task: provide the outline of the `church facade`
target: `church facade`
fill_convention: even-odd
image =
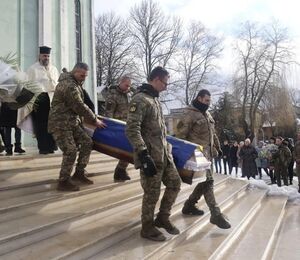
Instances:
[[[18,59],[21,71],[26,71],[30,66],[36,62],[38,58],[39,46],[48,46],[52,48],[50,58],[52,64],[56,66],[59,72],[64,68],[71,70],[78,60],[87,63],[90,68],[89,75],[84,85],[92,100],[96,100],[96,76],[94,36],[94,5],[93,0],[0,0],[0,7],[1,13],[0,20],[0,37],[1,41],[0,48],[0,56],[5,56],[8,54],[15,54]],[[35,146],[35,141],[30,134],[24,133],[23,141],[26,146]],[[94,102],[96,106],[98,102]]]
[[[93,0],[0,0],[0,9],[2,13],[0,17],[0,37],[1,41],[0,48],[0,56],[4,56],[9,53],[16,54],[19,60],[20,69],[26,71],[28,67],[37,61],[38,55],[38,47],[45,45],[52,48],[51,55],[51,63],[56,66],[60,72],[63,67],[70,71],[77,61],[82,61],[87,63],[90,67],[90,74],[84,86],[93,99],[95,98],[95,68],[94,25]]]

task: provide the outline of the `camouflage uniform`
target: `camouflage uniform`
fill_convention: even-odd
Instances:
[[[129,94],[127,93],[122,92],[118,86],[111,86],[108,91],[107,94],[105,101],[105,106],[106,116],[109,117],[124,121],[128,120],[127,119],[129,103]],[[116,168],[124,169],[124,170],[128,167],[128,162],[120,160],[117,165]]]
[[[275,175],[278,187],[279,186],[280,188],[281,184],[281,178],[283,179],[284,185],[288,186],[288,167],[292,157],[291,153],[287,145],[281,144],[278,149],[277,152],[272,155],[272,157],[274,168]]]
[[[76,158],[78,148],[79,152],[79,155],[76,167],[76,172],[82,172],[88,163],[93,143],[91,139],[84,130],[82,123],[84,119],[89,122],[96,122],[96,115],[84,103],[83,98],[84,100],[83,88],[81,84],[73,77],[71,73],[62,73],[59,79],[59,83],[56,88],[52,102],[49,116],[48,131],[53,134],[53,136],[58,146],[63,152],[63,159],[59,179],[62,181],[66,180],[70,177]]]
[[[296,163],[296,172],[298,179],[299,191],[300,193],[300,140],[298,140],[295,145],[294,148],[294,156]]]
[[[159,215],[168,218],[170,214],[170,211],[180,189],[181,181],[173,161],[171,150],[171,146],[166,139],[166,128],[162,111],[161,105],[158,99],[158,93],[153,89],[151,85],[143,84],[138,93],[134,95],[130,105],[126,129],[126,134],[134,149],[134,163],[136,168],[141,168],[141,162],[139,159],[139,155],[143,150],[147,149],[150,155],[154,161],[157,169],[157,174],[152,177],[147,176],[140,169],[141,184],[144,191],[141,220],[142,220],[142,229],[153,225],[153,221],[155,206],[159,198],[160,193],[161,181],[166,187],[159,210]]]
[[[208,111],[202,112],[192,105],[185,109],[184,114],[181,119],[178,123],[177,128],[177,137],[183,139],[196,143],[202,146],[204,150],[203,152],[205,156],[208,160],[212,161],[212,159],[218,155],[218,151],[220,151],[220,145],[218,137],[216,135],[214,126],[215,122],[214,120]],[[204,182],[198,183],[194,190],[185,204],[185,207],[193,207],[203,195],[212,215],[221,215],[220,209],[216,203],[213,188],[213,175],[212,164],[211,169],[206,171],[206,181]]]

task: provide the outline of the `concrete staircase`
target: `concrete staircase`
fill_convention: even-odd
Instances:
[[[183,204],[197,183],[197,179],[192,186],[184,184],[173,208],[172,220],[181,231],[181,235],[173,236],[166,234],[168,238],[165,242],[154,242],[140,238],[140,210],[143,191],[140,186],[138,172],[131,166],[129,170],[132,180],[124,183],[113,183],[113,171],[117,160],[94,151],[87,169],[96,184],[89,186],[81,186],[80,192],[56,192],[56,181],[60,167],[61,154],[45,156],[32,152],[27,155],[7,157],[0,155],[0,259],[193,259],[300,259],[300,214],[299,205],[289,203],[286,196],[267,196],[267,190],[249,188],[249,182],[223,175],[215,175],[215,194],[222,210],[229,218],[233,228],[227,230],[222,230],[209,223],[210,214],[203,198],[199,202],[199,207],[205,210],[205,215],[200,217],[184,216],[180,212]]]

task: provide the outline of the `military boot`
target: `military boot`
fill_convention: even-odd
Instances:
[[[117,182],[122,182],[128,180],[130,180],[131,179],[128,174],[126,170],[127,169],[121,169],[123,168],[116,167],[115,171],[114,172],[114,181]]]
[[[12,145],[7,145],[5,149],[6,151],[6,156],[10,156],[14,154],[13,153]]]
[[[231,226],[226,216],[221,213],[219,214],[212,214],[210,218],[210,223],[211,223],[218,226],[219,228],[223,229],[227,229],[231,228]]]
[[[162,215],[158,214],[158,215],[154,222],[154,225],[160,228],[164,228],[169,234],[171,234],[175,235],[180,233],[179,229],[174,225],[170,222],[169,217],[168,215]]]
[[[5,150],[5,146],[3,146],[3,145],[0,140],[0,153],[1,153]]]
[[[152,223],[148,223],[150,224],[142,224],[142,228],[141,233],[140,232],[141,237],[155,241],[165,241],[166,239],[166,238],[162,232],[160,231],[155,227],[154,227]]]
[[[87,172],[84,170],[76,170],[74,174],[71,179],[72,179],[72,181],[78,182],[89,185],[92,185],[94,182],[87,177],[86,174]]]
[[[15,143],[15,145],[14,152],[17,153],[25,153],[26,151],[21,148],[21,143]]]
[[[182,209],[182,213],[186,215],[195,215],[200,216],[204,214],[204,211],[202,210],[197,208],[195,204],[190,202],[188,199],[184,204],[184,207]]]
[[[79,187],[71,182],[70,178],[68,178],[68,179],[60,181],[61,180],[59,180],[57,188],[57,190],[62,191],[79,191],[80,189]]]

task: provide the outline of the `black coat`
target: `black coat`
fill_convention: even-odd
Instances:
[[[252,177],[255,178],[255,176],[257,173],[257,167],[255,161],[258,155],[256,149],[251,145],[247,145],[249,146],[244,145],[241,149],[239,155],[242,160],[242,176],[247,176],[248,178]]]
[[[0,117],[0,126],[3,127],[16,127],[17,119],[17,110],[13,110],[8,107],[7,103],[3,103],[1,104]]]
[[[232,146],[231,148],[230,146],[229,157],[229,163],[231,166],[232,167],[238,167],[238,158],[237,156],[238,146]]]

